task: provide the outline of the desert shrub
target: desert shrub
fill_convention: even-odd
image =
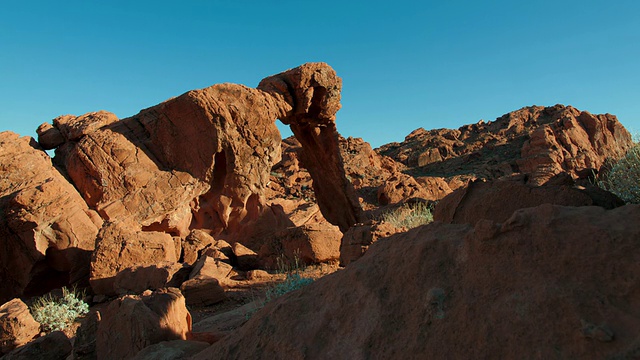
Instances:
[[[426,203],[419,202],[414,204],[407,204],[383,214],[381,217],[381,221],[389,223],[398,228],[402,228],[403,227],[409,229],[414,228],[418,226],[427,224],[433,221],[433,216],[429,207]]]
[[[599,178],[598,185],[602,188],[615,194],[627,203],[640,203],[640,144],[635,144],[626,154],[626,155],[612,165],[609,170],[604,172]]]
[[[31,312],[35,320],[41,324],[44,331],[55,331],[62,330],[72,323],[78,317],[89,313],[89,305],[83,301],[81,294],[73,290],[69,290],[63,287],[62,292],[62,297],[57,298],[49,294],[39,298],[31,305]]]
[[[274,285],[268,288],[265,294],[265,301],[268,302],[277,298],[289,292],[299,289],[312,283],[314,279],[308,278],[304,278],[298,273],[290,273],[286,275],[285,280]]]

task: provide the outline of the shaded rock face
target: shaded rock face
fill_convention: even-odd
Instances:
[[[486,182],[479,180],[470,183],[467,187],[458,189],[448,196],[439,201],[435,208],[434,215],[434,220],[446,223],[466,223],[473,224],[483,219],[498,222],[504,222],[518,209],[537,206],[543,204],[551,204],[569,206],[602,206],[606,208],[613,208],[625,204],[614,195],[607,192],[601,191],[594,194],[595,189],[588,190],[583,187],[576,187],[572,179],[568,176],[563,180],[565,184],[554,184],[550,182],[540,186],[534,186],[526,182],[527,177],[519,175]]]
[[[480,221],[476,225],[435,223],[377,241],[362,258],[343,270],[269,303],[238,330],[197,355],[194,359],[261,358],[265,359],[376,358],[438,358],[461,359],[486,358],[518,358],[527,353],[540,358],[631,358],[638,355],[640,296],[637,285],[640,278],[640,264],[638,260],[640,228],[628,225],[640,222],[640,206],[629,205],[610,210],[597,207],[568,207],[543,205],[518,211],[505,222]]]
[[[174,263],[178,261],[176,254],[174,241],[170,235],[162,232],[134,231],[120,223],[114,222],[105,224],[98,235],[96,248],[92,255],[90,280],[93,291],[97,294],[115,295],[118,289],[140,289],[139,287],[143,282],[146,286],[155,281],[150,278],[150,274],[143,271],[140,277],[141,282],[135,283],[134,268],[141,267],[146,267],[148,271],[155,272],[150,268],[159,263]],[[118,279],[117,274],[128,269],[129,275],[126,279]],[[163,275],[165,279],[169,277],[169,272]],[[128,281],[128,286],[124,285]]]
[[[163,341],[178,340],[186,340],[191,330],[191,317],[186,307],[184,298],[178,289],[173,288],[161,289],[138,296],[125,296],[115,300],[103,311],[97,327],[95,349],[98,359],[131,359],[141,350],[146,347]]]
[[[22,137],[12,132],[2,132],[0,136],[0,280],[0,302],[4,302],[13,297],[22,295],[25,290],[28,294],[35,295],[45,293],[55,287],[87,280],[90,256],[95,244],[95,238],[102,223],[101,219],[94,211],[90,210],[77,191],[52,164],[50,159],[30,137]]]
[[[338,134],[335,123],[335,114],[340,108],[340,94],[342,82],[333,70],[320,64],[311,64],[307,66],[302,66],[262,80],[257,88],[274,93],[283,94],[287,102],[292,105],[292,110],[279,120],[289,125],[296,138],[302,146],[300,157],[313,179],[313,189],[322,213],[329,222],[339,227],[343,232],[362,218],[361,209],[352,185],[346,178],[342,159],[340,155]]]
[[[72,351],[72,345],[70,340],[63,331],[54,331],[31,342],[22,347],[16,349],[3,357],[6,360],[28,360],[32,359],[53,360],[67,359]]]
[[[632,144],[631,136],[612,114],[596,115],[567,106],[558,105],[551,107],[526,107],[503,116],[492,122],[467,125],[456,130],[442,129],[427,131],[419,128],[407,136],[404,142],[385,145],[377,150],[382,154],[401,162],[412,169],[408,172],[416,177],[424,175],[471,180],[478,178],[492,179],[518,172],[530,175],[528,183],[540,185],[561,172],[567,172],[577,179],[590,170],[598,171],[607,158],[620,158]]]

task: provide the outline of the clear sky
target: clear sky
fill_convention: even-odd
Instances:
[[[392,141],[400,141],[415,128],[454,128],[483,119],[488,121],[524,106],[566,104],[595,113],[613,113],[630,131],[640,131],[640,0],[578,1],[404,1],[316,1],[292,0],[128,1],[112,0],[20,1],[0,0],[0,129],[35,136],[35,127],[62,114],[79,114],[104,109],[124,118],[186,91],[224,82],[233,82],[255,87],[262,78],[308,62],[321,61],[329,63],[343,79],[342,108],[338,114],[338,130],[345,136],[362,137],[376,147]]]

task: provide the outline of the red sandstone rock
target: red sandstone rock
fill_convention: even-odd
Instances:
[[[15,348],[24,345],[40,333],[40,324],[34,320],[26,304],[21,300],[16,298],[0,306],[0,355],[7,353]]]
[[[341,241],[340,252],[340,265],[346,266],[363,256],[370,246],[379,239],[388,237],[402,230],[388,223],[382,222],[370,221],[366,223],[358,224],[347,231],[344,235]]]
[[[436,200],[412,177],[402,173],[396,173],[385,181],[385,183],[378,188],[378,201],[380,205],[385,205],[398,203],[410,198],[419,198],[427,200]]]
[[[196,229],[191,231],[183,243],[183,262],[191,265],[195,263],[198,259],[200,251],[209,246],[213,244],[215,240],[212,236],[201,230]]]
[[[161,263],[142,266],[141,265],[126,268],[118,272],[115,277],[113,286],[115,293],[120,295],[131,294],[139,294],[147,290],[154,290],[165,287],[178,287],[188,278],[190,271],[189,267],[186,267],[181,264],[174,262],[159,262]]]
[[[427,131],[423,129],[417,129],[406,137],[404,142],[385,145],[378,150],[381,154],[392,157],[410,167],[409,174],[417,177],[422,176],[451,177],[455,175],[464,182],[474,178],[493,179],[514,173],[528,174],[530,183],[539,185],[561,172],[567,172],[577,179],[584,171],[599,170],[607,158],[618,158],[632,145],[631,136],[613,115],[593,115],[585,111],[580,111],[570,106],[557,105],[552,107],[528,107],[506,114],[492,122],[481,121],[476,124],[463,126],[456,130],[441,129]]]
[[[218,279],[208,276],[204,276],[200,275],[192,278],[186,281],[181,285],[180,290],[184,295],[187,305],[192,306],[209,306],[225,300],[226,298],[225,292]]]
[[[232,247],[236,260],[237,258],[238,267],[243,270],[249,270],[259,268],[258,254],[254,251],[238,242],[236,242]]]
[[[345,269],[268,304],[241,328],[200,353],[193,359],[262,358],[312,359],[327,358],[438,358],[461,359],[488,358],[520,358],[526,353],[541,358],[633,358],[637,353],[637,335],[640,331],[637,315],[640,310],[640,294],[637,290],[640,268],[638,260],[640,228],[628,225],[640,222],[640,205],[629,205],[611,210],[595,207],[542,206],[520,210],[502,224],[484,220],[475,225],[434,223],[376,242],[362,258]]]
[[[219,284],[223,287],[226,287],[235,283],[236,282],[230,278],[237,275],[237,273],[230,264],[223,261],[219,258],[212,257],[204,254],[194,265],[189,275],[189,279],[194,279],[200,277],[214,278],[218,280]],[[187,297],[186,293],[184,297]]]
[[[550,204],[570,206],[588,206],[592,205],[614,207],[624,205],[620,199],[615,205],[615,196],[609,193],[609,201],[597,197],[592,197],[591,193],[575,186],[571,178],[568,174],[564,184],[547,184],[540,186],[535,186],[526,183],[526,176],[517,176],[485,182],[479,180],[471,183],[465,188],[461,188],[439,201],[435,208],[434,215],[434,220],[446,223],[465,223],[474,224],[482,219],[491,220],[497,222],[502,222],[508,219],[518,209],[533,207],[543,204]]]
[[[142,296],[125,296],[111,302],[107,308],[102,312],[96,336],[96,349],[97,359],[131,359],[141,350],[149,346],[163,341],[176,340],[186,340],[191,330],[191,317],[185,305],[185,300],[180,291],[174,288],[167,288],[154,291]]]
[[[72,353],[72,345],[69,339],[65,333],[61,331],[54,331],[31,342],[17,349],[2,357],[5,360],[30,360],[34,359],[43,360],[57,360],[66,359]]]
[[[171,341],[165,341],[146,347],[135,356],[132,360],[156,360],[160,359],[165,360],[180,360],[189,358],[191,356],[196,354],[209,346],[208,342],[185,340],[173,340]]]
[[[172,263],[177,262],[175,247],[172,237],[168,233],[133,231],[125,223],[106,223],[98,235],[96,243],[96,248],[92,256],[91,265],[91,275],[90,280],[93,291],[97,294],[116,295],[116,290],[114,286],[116,276],[120,271],[137,266],[149,266],[164,261]],[[130,284],[126,287],[143,288],[145,284],[135,285]],[[142,277],[140,281],[147,282]]]
[[[326,219],[344,231],[361,219],[361,209],[351,183],[347,180],[340,154],[338,135],[335,124],[335,115],[340,107],[340,94],[342,81],[331,68],[322,63],[312,63],[263,79],[257,88],[274,94],[284,94],[284,98],[293,108],[283,117],[279,117],[285,124],[289,124],[292,131],[302,146],[300,158],[314,180],[313,185],[315,195],[321,210]]]
[[[96,235],[101,224],[101,220],[93,211],[89,209],[76,190],[52,165],[50,158],[38,146],[32,138],[19,136],[10,132],[2,132],[0,136],[0,246],[0,288],[0,302],[6,301],[15,296],[22,295],[25,288],[30,295],[44,293],[56,286],[62,286],[87,280],[88,275],[90,253],[93,249]],[[58,274],[57,280],[54,274]]]

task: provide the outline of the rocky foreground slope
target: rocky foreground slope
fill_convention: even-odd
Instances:
[[[212,358],[573,358],[638,357],[640,352],[638,277],[638,208],[592,185],[593,177],[610,160],[620,157],[633,145],[630,135],[613,115],[594,115],[569,106],[529,107],[509,113],[492,122],[464,126],[456,130],[416,130],[401,143],[389,144],[375,150],[361,139],[339,137],[334,123],[340,104],[341,80],[327,64],[313,62],[264,79],[256,89],[227,83],[189,92],[121,120],[105,110],[78,116],[64,115],[40,126],[38,141],[7,132],[0,135],[0,352],[8,358],[29,358],[45,352],[53,358],[97,359]],[[93,310],[74,335],[54,331],[42,337],[23,300],[72,284],[88,289]],[[283,278],[266,271],[293,259],[335,270],[339,262],[347,267],[260,309],[253,291]],[[406,204],[424,203],[433,208],[436,223],[409,231],[379,220],[381,214]],[[276,117],[292,128],[295,137],[282,140],[274,123]],[[43,149],[56,149],[51,160]]]
[[[373,359],[460,359],[493,358],[578,359],[633,358],[640,356],[640,228],[628,225],[640,222],[640,205],[630,205],[611,210],[595,207],[567,207],[543,205],[516,211],[506,222],[481,221],[474,225],[431,224],[377,241],[361,259],[351,264],[344,270],[321,279],[303,290],[285,296],[268,305],[239,330],[198,354],[194,359]]]

